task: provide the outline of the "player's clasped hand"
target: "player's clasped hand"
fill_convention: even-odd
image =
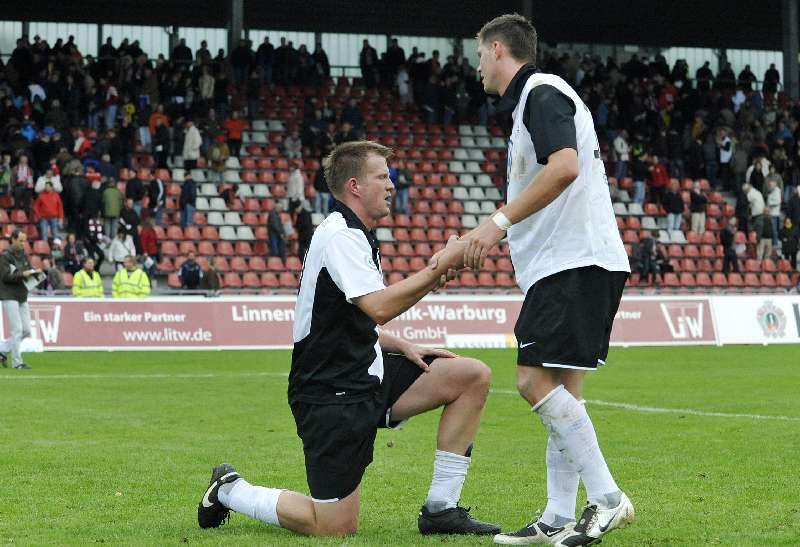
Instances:
[[[467,244],[464,253],[464,266],[474,270],[481,269],[492,247],[505,237],[506,232],[498,227],[492,219],[488,219],[479,226],[461,238]]]
[[[458,356],[446,350],[437,348],[427,348],[414,344],[408,344],[403,350],[404,356],[420,367],[423,371],[428,372],[430,367],[424,360],[425,357],[446,358],[454,358]]]

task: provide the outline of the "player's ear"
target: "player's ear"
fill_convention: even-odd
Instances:
[[[352,177],[346,181],[345,186],[346,191],[354,195],[360,196],[359,184],[356,178]]]

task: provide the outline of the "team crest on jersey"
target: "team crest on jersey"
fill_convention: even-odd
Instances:
[[[765,336],[769,338],[781,338],[785,336],[785,331],[787,323],[786,317],[784,312],[770,301],[766,301],[757,311],[757,318],[760,325]]]

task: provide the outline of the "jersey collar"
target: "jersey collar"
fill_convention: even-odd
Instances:
[[[518,103],[524,87],[527,82],[530,75],[538,71],[534,63],[528,63],[521,67],[512,79],[497,105],[497,111],[502,114],[512,112]]]
[[[379,249],[379,243],[375,234],[374,231],[368,229],[353,211],[343,203],[337,200],[335,202],[334,211],[338,211],[344,218],[348,227],[348,228],[359,229],[363,231],[368,241],[373,249]]]

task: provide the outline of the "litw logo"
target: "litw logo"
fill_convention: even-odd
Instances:
[[[701,302],[668,302],[659,305],[673,339],[702,339],[704,332],[703,318],[704,314],[704,304]]]
[[[57,343],[60,325],[61,305],[48,305],[44,304],[40,305],[31,306],[31,314],[32,332],[46,344],[53,344]]]

